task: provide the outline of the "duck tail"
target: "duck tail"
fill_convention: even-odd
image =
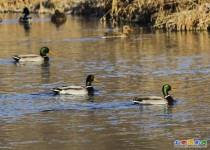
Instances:
[[[57,95],[60,94],[60,89],[56,88],[53,88],[52,90],[56,96]]]
[[[17,62],[21,59],[21,58],[17,56],[13,56],[12,58]]]
[[[133,100],[134,103],[137,104],[142,101],[142,99],[137,97],[134,97]]]
[[[136,97],[135,98],[134,96],[133,101],[141,101],[143,99]]]

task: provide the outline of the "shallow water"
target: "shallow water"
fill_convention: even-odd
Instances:
[[[155,32],[138,26],[133,26],[134,31],[129,38],[117,39],[102,39],[103,33],[110,30],[110,25],[102,24],[96,19],[87,19],[69,16],[66,23],[58,27],[51,23],[48,15],[33,15],[33,23],[29,26],[24,26],[18,23],[19,14],[2,14],[3,21],[0,25],[1,43],[0,68],[1,75],[0,94],[0,149],[19,149],[23,150],[48,149],[54,150],[61,149],[89,149],[93,150],[104,149],[174,149],[174,140],[201,139],[210,140],[209,114],[210,102],[209,86],[210,80],[210,34],[206,32],[189,32],[167,33],[160,31]],[[94,83],[94,87],[98,90],[94,97],[72,97],[67,95],[61,96],[54,96],[51,91],[53,87],[65,85],[79,85],[84,86],[85,79],[88,74],[94,74],[101,83]],[[152,95],[162,96],[161,90],[162,85],[167,83],[177,89],[169,93],[177,100],[174,106],[148,106],[134,105],[132,101],[133,97]],[[47,64],[14,64],[11,56],[18,54],[38,53],[41,46],[48,46],[54,54],[49,56],[51,61]]]

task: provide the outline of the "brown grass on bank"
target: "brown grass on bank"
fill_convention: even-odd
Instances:
[[[175,7],[176,12],[164,11],[164,9],[160,9],[159,11],[152,16],[154,18],[151,18],[154,23],[153,27],[162,29],[163,28],[169,31],[182,31],[201,30],[208,30],[208,29],[210,25],[210,3],[200,3],[193,1],[189,1],[185,3],[177,3],[177,7]]]
[[[210,23],[210,0],[112,0],[110,3],[112,4],[109,12],[104,15],[100,20],[107,20],[107,16],[110,15],[110,19],[115,23],[124,21],[128,22],[149,23],[153,28],[164,29],[172,31],[201,30],[208,30]]]
[[[23,8],[27,6],[30,11],[30,12],[39,13],[55,13],[53,12],[57,9],[61,11],[69,11],[75,4],[75,0],[0,0],[0,11],[1,13],[12,12],[22,12]]]

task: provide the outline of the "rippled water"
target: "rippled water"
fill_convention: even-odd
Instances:
[[[0,149],[19,149],[23,150],[48,149],[54,150],[61,149],[89,149],[93,150],[118,149],[174,149],[174,140],[199,139],[210,139],[209,115],[210,99],[209,89],[210,79],[210,34],[206,32],[189,32],[167,33],[160,31],[155,32],[133,25],[134,31],[129,38],[119,39],[101,39],[104,32],[110,30],[110,25],[101,24],[97,19],[87,19],[69,16],[66,23],[58,27],[51,23],[48,15],[33,15],[33,23],[29,26],[24,26],[18,23],[19,14],[2,14],[3,21],[0,25],[1,43],[0,68],[1,75],[0,94]],[[94,97],[53,96],[51,89],[56,86],[67,85],[84,85],[87,74],[94,74],[101,83],[94,83],[94,87],[98,90]],[[169,92],[177,101],[173,107],[161,106],[147,106],[135,105],[131,102],[134,96],[140,96],[153,95],[162,96],[161,90],[162,85],[168,83],[177,90]],[[18,65],[13,63],[11,56],[18,54],[38,53],[41,46],[48,46],[53,53],[48,64],[32,64]]]

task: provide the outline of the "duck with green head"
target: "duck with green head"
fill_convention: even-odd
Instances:
[[[135,97],[133,100],[134,103],[137,104],[152,105],[159,105],[164,104],[173,105],[174,101],[175,100],[171,97],[173,96],[170,96],[168,92],[171,90],[171,86],[167,84],[165,84],[164,86],[163,84],[162,91],[164,98],[162,97],[153,96],[143,97]]]
[[[16,62],[40,62],[49,61],[49,57],[47,55],[48,53],[52,53],[50,52],[48,47],[42,47],[40,50],[40,55],[34,54],[17,55],[16,55],[12,57]]]
[[[55,95],[60,94],[76,95],[94,95],[94,89],[92,85],[92,82],[100,82],[93,76],[95,75],[88,75],[86,79],[86,86],[85,88],[80,86],[65,86],[54,88],[51,90],[53,91]]]

